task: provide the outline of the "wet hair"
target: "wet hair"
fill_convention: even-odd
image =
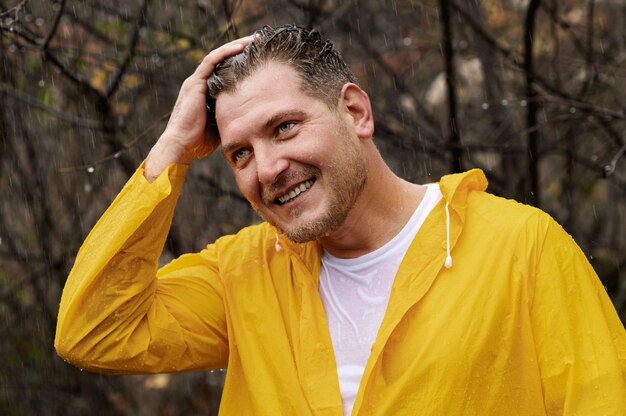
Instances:
[[[242,53],[226,59],[220,63],[208,81],[208,99],[213,102],[220,93],[234,91],[239,83],[269,62],[277,62],[287,64],[295,70],[301,81],[300,86],[303,92],[326,103],[332,109],[336,108],[341,89],[345,83],[351,82],[356,83],[356,78],[330,41],[322,39],[319,32],[292,25],[286,25],[275,28],[265,26],[255,33],[257,37]]]

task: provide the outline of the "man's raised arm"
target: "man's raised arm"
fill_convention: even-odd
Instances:
[[[206,94],[208,89],[207,81],[217,65],[227,57],[238,54],[253,40],[253,36],[248,36],[228,43],[210,52],[203,60],[192,75],[183,82],[179,95],[165,130],[150,152],[145,162],[144,175],[149,182],[153,181],[172,163],[190,164],[194,159],[200,159],[209,155],[219,146],[219,138],[217,132],[207,127]]]
[[[144,163],[131,178],[89,234],[78,253],[62,294],[54,347],[63,358],[81,368],[109,373],[165,372],[224,367],[228,356],[228,345],[216,249],[213,245],[199,253],[185,255],[158,271],[158,262],[171,222],[175,206],[190,162],[208,155],[219,145],[219,136],[205,128],[207,79],[221,60],[242,51],[253,39],[248,37],[224,45],[209,53],[191,76],[185,80],[166,128]]]

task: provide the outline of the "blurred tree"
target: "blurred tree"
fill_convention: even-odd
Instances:
[[[212,47],[268,24],[294,23],[317,28],[333,40],[372,97],[377,123],[376,141],[393,169],[406,179],[427,183],[454,169],[484,168],[494,193],[538,205],[561,222],[589,256],[622,317],[626,321],[626,152],[624,104],[626,100],[625,4],[604,0],[420,0],[273,0],[268,2],[224,0],[0,0],[0,315],[2,319],[0,353],[0,413],[10,415],[35,414],[216,414],[224,372],[110,378],[81,372],[57,359],[52,346],[57,307],[64,281],[83,238],[161,133],[182,81]],[[227,165],[217,156],[192,166],[163,257],[164,262],[259,220],[238,192]]]

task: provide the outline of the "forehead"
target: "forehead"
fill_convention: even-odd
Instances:
[[[314,98],[302,91],[300,78],[295,70],[287,64],[275,62],[270,62],[262,66],[238,84],[234,90],[221,93],[216,99],[216,118],[222,142],[234,136],[238,137],[245,134],[253,134],[254,130],[262,127],[277,114],[299,111],[310,112],[326,106],[321,100]]]
[[[232,104],[244,102],[261,98],[270,98],[283,96],[289,93],[300,92],[300,80],[295,70],[290,66],[284,63],[271,61],[262,64],[249,75],[237,83],[233,89],[220,93],[217,98],[217,117],[231,109]],[[221,107],[224,111],[219,111]]]

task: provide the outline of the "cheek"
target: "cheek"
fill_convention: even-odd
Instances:
[[[253,167],[249,166],[243,170],[235,172],[234,174],[237,185],[242,194],[249,200],[254,200],[258,199],[258,182],[256,179],[256,171]]]

